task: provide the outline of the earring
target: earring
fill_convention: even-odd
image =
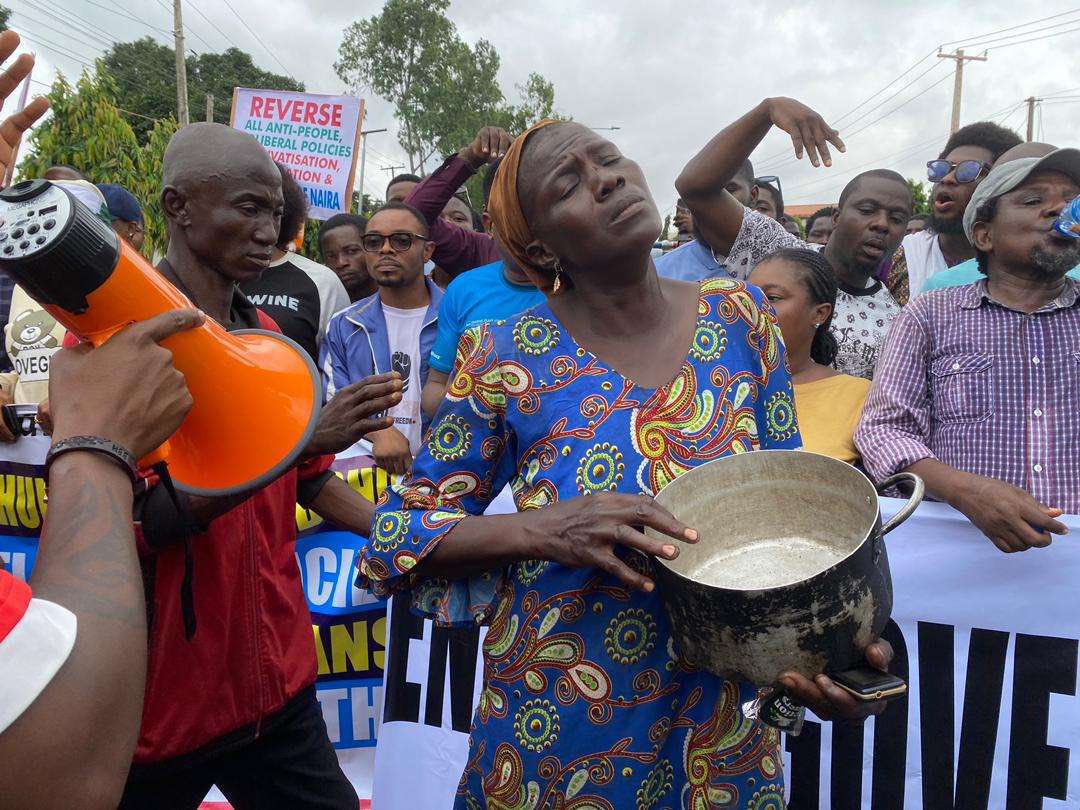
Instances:
[[[559,294],[562,284],[561,280],[562,270],[561,266],[557,259],[555,261],[555,277],[552,289],[552,294]]]

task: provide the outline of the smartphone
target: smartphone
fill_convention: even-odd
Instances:
[[[893,699],[904,695],[908,689],[906,683],[900,678],[867,665],[861,665],[847,670],[828,675],[836,684],[858,700],[869,702]]]

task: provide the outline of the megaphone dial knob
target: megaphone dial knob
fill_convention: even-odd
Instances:
[[[2,224],[0,224],[0,256],[8,260],[31,258],[37,253],[46,250],[61,234],[63,229],[56,225],[69,221],[73,199],[56,186],[50,184],[43,191],[27,199],[0,199],[0,208],[3,212]]]

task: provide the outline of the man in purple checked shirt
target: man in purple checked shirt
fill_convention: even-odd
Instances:
[[[892,324],[855,439],[868,472],[877,481],[904,469],[922,476],[931,494],[962,512],[1004,553],[1049,545],[1052,535],[1068,533],[1058,515],[1080,513],[1080,285],[1065,274],[1080,261],[1080,242],[1054,232],[1053,223],[1064,207],[1080,193],[1080,150],[1060,148],[1045,155],[1001,159],[975,191],[964,215],[964,230],[976,249],[979,269],[986,277],[972,284],[931,291],[914,299]]]

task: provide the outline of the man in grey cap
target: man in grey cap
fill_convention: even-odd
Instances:
[[[1052,534],[1065,534],[1067,529],[1056,517],[1080,512],[1080,287],[1066,272],[1080,262],[1080,241],[1058,233],[1052,226],[1060,213],[1080,191],[1080,150],[1060,149],[999,162],[974,192],[964,218],[964,230],[977,252],[978,268],[984,277],[971,284],[928,292],[914,299],[892,325],[855,439],[869,474],[878,481],[904,469],[924,477],[929,493],[964,513],[1001,551],[1010,552],[1049,545]]]

